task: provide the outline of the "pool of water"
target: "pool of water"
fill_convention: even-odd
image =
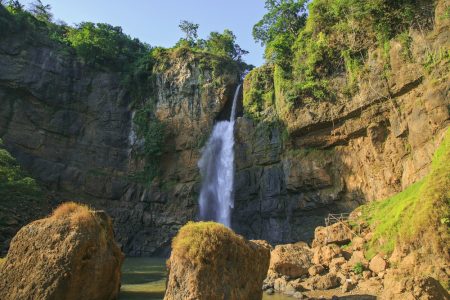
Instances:
[[[164,299],[166,275],[165,259],[159,258],[126,258],[122,270],[122,280],[121,291],[119,297],[120,300],[160,300]],[[280,295],[271,295],[271,296],[264,294],[263,299],[266,300],[293,300],[293,298]]]

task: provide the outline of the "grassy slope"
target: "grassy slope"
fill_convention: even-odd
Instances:
[[[438,149],[434,155],[431,171],[425,178],[413,184],[403,191],[387,199],[367,204],[360,208],[362,212],[363,219],[374,228],[374,235],[367,249],[367,256],[372,256],[379,252],[390,254],[396,245],[411,243],[418,239],[423,243],[444,245],[449,241],[450,193],[450,150],[450,129],[448,129]],[[425,242],[421,236],[427,240]]]

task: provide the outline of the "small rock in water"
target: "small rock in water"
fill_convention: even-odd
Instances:
[[[275,292],[273,288],[268,288],[265,292],[267,293],[265,294],[272,295],[275,293]]]
[[[305,294],[304,296],[301,292],[297,292],[293,294],[293,297],[296,299],[303,299],[305,298]]]

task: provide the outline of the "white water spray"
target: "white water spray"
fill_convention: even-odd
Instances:
[[[202,153],[201,159],[199,160],[198,165],[202,178],[202,185],[199,198],[200,214],[200,219],[205,220],[212,220],[223,224],[229,227],[231,226],[231,211],[234,206],[233,184],[234,182],[234,126],[236,114],[236,107],[241,85],[239,85],[235,92],[229,121],[222,121],[218,122],[214,125],[212,133]]]

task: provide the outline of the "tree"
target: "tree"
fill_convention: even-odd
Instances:
[[[44,5],[41,0],[37,0],[31,4],[31,12],[38,20],[47,22],[51,22],[53,15],[51,12],[51,8],[50,4]]]
[[[198,36],[198,32],[199,24],[196,24],[186,20],[184,20],[180,22],[179,27],[185,34],[186,38],[185,36],[186,41],[187,41],[192,44],[197,40]]]
[[[309,0],[266,0],[265,7],[268,11],[258,23],[253,28],[253,36],[255,40],[263,45],[266,45],[277,38],[280,35],[288,35],[292,37],[296,35],[300,29],[304,27],[307,18],[306,5]]]
[[[23,12],[24,10],[24,6],[17,0],[9,0],[7,6],[9,9],[16,13],[19,12]]]
[[[223,33],[215,32],[211,32],[209,37],[206,41],[206,51],[216,54],[226,56],[238,61],[241,61],[243,55],[247,54],[249,52],[242,49],[239,45],[235,43],[236,37],[232,31],[226,28]]]

